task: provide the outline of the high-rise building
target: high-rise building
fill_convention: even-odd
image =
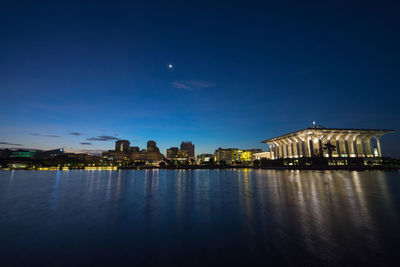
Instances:
[[[123,152],[127,153],[129,152],[130,142],[127,140],[117,140],[115,144],[115,151],[118,152]]]
[[[152,140],[149,140],[147,143],[147,152],[159,152],[159,148],[156,146],[156,142]]]
[[[187,152],[189,159],[194,159],[195,152],[195,148],[194,143],[193,145],[191,141],[182,141],[181,146],[180,144],[180,149],[183,150],[187,151]]]

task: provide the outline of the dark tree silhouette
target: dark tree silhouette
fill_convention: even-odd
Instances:
[[[323,150],[328,152],[329,157],[331,158],[332,156],[332,152],[336,150],[336,146],[333,145],[329,142],[327,143],[323,146]]]

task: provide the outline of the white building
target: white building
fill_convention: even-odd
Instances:
[[[336,147],[331,152],[331,157],[382,157],[380,138],[385,134],[394,132],[393,130],[375,129],[356,129],[328,128],[317,126],[314,124],[312,127],[262,141],[262,143],[268,144],[270,153],[269,156],[271,159],[286,158],[312,157],[314,155],[318,155],[328,157],[329,155],[328,149],[326,149],[328,143]]]

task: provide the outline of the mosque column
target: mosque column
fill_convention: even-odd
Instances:
[[[296,142],[297,154],[299,159],[302,155],[301,146],[301,139],[300,142]]]
[[[350,154],[350,149],[349,140],[347,139],[345,139],[344,144],[345,142],[345,146],[346,156],[348,157],[352,156]]]
[[[284,152],[285,158],[288,158],[288,146],[285,140],[284,148]]]
[[[312,138],[309,138],[307,142],[308,144],[309,157],[312,157],[313,155],[313,142]]]
[[[278,155],[278,147],[276,143],[274,141],[274,159],[277,159]]]
[[[275,144],[275,153],[274,158],[277,159],[278,159],[280,154],[279,155],[279,151],[280,147],[279,149],[279,144],[277,141]]]
[[[381,136],[375,136],[375,138],[377,142],[378,156],[381,157],[382,157],[382,155],[380,141]]]
[[[359,157],[365,157],[365,152],[363,144],[363,140],[362,137],[358,137],[360,138],[357,138],[357,148]]]
[[[282,156],[281,150],[282,148],[282,144],[279,142],[277,142],[278,146],[277,144],[277,158],[281,158]]]
[[[272,144],[272,149],[270,155],[271,155],[270,159],[277,159],[275,158],[276,156],[275,150],[276,148],[275,144]]]
[[[322,157],[324,156],[323,151],[323,147],[322,140],[320,137],[318,140],[318,146],[319,156]]]
[[[299,144],[302,157],[306,157],[306,156],[305,152],[306,153],[304,141],[301,139],[300,140]]]
[[[280,142],[278,142],[278,158],[282,158],[282,143]]]
[[[273,159],[272,156],[272,151],[273,149],[272,144],[268,144],[269,146],[269,153],[270,157],[268,158]]]
[[[336,141],[336,152],[339,158],[341,156],[340,145],[340,139],[339,137]]]
[[[286,151],[285,149],[286,153],[286,158],[289,158],[290,156],[290,142],[287,141],[286,146],[285,145]]]
[[[366,136],[364,140],[366,152],[367,157],[371,157],[369,156],[372,154],[374,153],[371,153],[371,137],[367,136]]]
[[[360,153],[358,145],[358,136],[356,136],[353,141],[354,151],[354,152],[356,156],[356,157],[360,157]]]
[[[272,145],[268,143],[270,154],[271,156],[272,149]],[[270,158],[271,158],[271,157],[270,156]]]
[[[351,141],[351,147],[352,151],[356,158],[357,156],[358,158],[358,154],[356,142],[356,138],[353,138]]]
[[[298,158],[299,157],[298,146],[298,140],[295,138],[293,138],[293,147],[292,145],[293,149],[293,156],[294,158]]]
[[[365,137],[362,137],[361,140],[361,145],[363,153],[363,156],[366,157],[367,157],[366,142],[364,141],[365,139]]]
[[[275,159],[276,155],[276,147],[275,143],[272,143],[273,147],[272,148],[273,153],[273,157],[270,158],[272,159]],[[272,153],[271,155],[272,156]]]
[[[358,143],[359,140],[358,135],[353,142],[354,148],[355,153],[356,157],[361,157],[362,155],[362,151],[361,151],[359,146]]]
[[[311,151],[312,146],[310,144],[310,139],[308,138],[306,138],[304,142],[305,142],[305,149],[307,157],[311,157],[312,156]]]
[[[309,149],[308,140],[306,137],[304,141],[303,140],[304,155],[305,157],[309,157]]]
[[[272,160],[276,159],[276,153],[275,152],[276,148],[274,143],[273,145],[273,149],[270,154],[270,159],[274,159]]]
[[[294,152],[293,146],[293,142],[290,142],[290,157],[293,158],[294,158],[295,153]]]
[[[349,157],[350,157],[355,154],[354,145],[354,137],[352,136],[350,136],[347,141],[348,149],[349,154],[348,152]]]
[[[286,140],[285,147],[286,158],[289,158],[289,144]]]
[[[355,144],[356,142],[357,152],[357,156],[360,157],[364,157],[364,153],[362,141],[362,137],[361,136],[357,136],[356,140]]]
[[[340,138],[339,141],[340,151],[342,157],[343,154],[346,158],[347,157],[346,146],[345,140],[342,138]]]
[[[298,154],[297,140],[293,139],[292,150],[293,148],[293,156],[294,158],[298,158],[299,157]]]

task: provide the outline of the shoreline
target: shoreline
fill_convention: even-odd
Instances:
[[[54,167],[28,168],[24,169],[2,168],[1,167],[0,171],[19,170],[32,171],[58,171],[81,170],[85,170],[89,171],[98,170],[106,170],[110,171],[121,170],[147,170],[151,169],[166,170],[196,170],[200,169],[207,170],[214,170],[237,169],[245,169],[268,170],[315,170],[320,171],[331,170],[354,171],[370,171],[374,170],[391,171],[400,171],[400,167],[384,166],[295,166],[289,165],[291,166],[260,167],[254,166],[196,166],[174,167],[143,166],[138,167],[130,166],[118,166],[109,167],[111,166],[101,167],[92,167],[76,168]]]

